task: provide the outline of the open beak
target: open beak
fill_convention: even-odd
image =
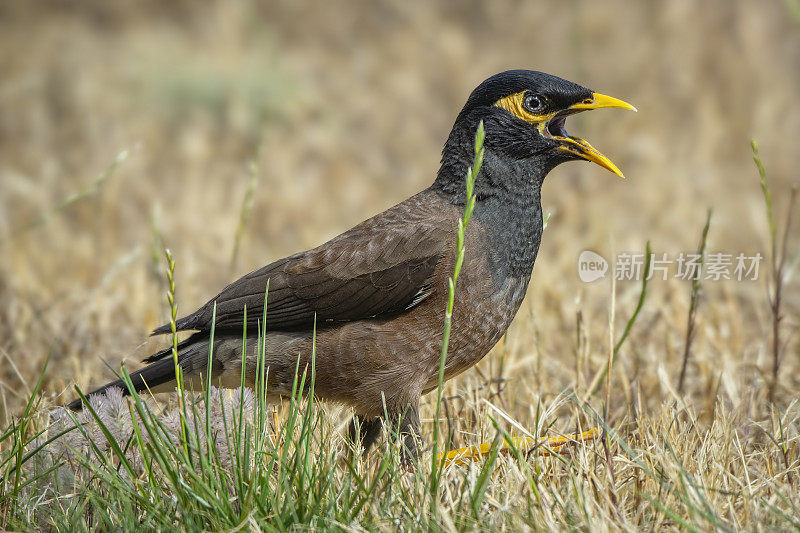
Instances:
[[[593,162],[623,178],[624,176],[617,166],[608,158],[583,139],[575,136],[568,135],[564,127],[567,116],[581,111],[604,108],[618,108],[637,111],[635,107],[628,103],[612,97],[598,93],[593,93],[591,97],[571,106],[558,114],[544,124],[542,131],[544,135],[559,142],[558,149],[562,150],[581,159]]]

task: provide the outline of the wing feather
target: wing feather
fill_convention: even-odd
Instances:
[[[267,327],[273,331],[311,329],[316,315],[318,323],[336,323],[392,314],[412,308],[432,293],[437,265],[451,248],[452,232],[442,229],[442,209],[429,209],[415,196],[407,201],[359,225],[317,248],[279,260],[246,275],[229,285],[199,310],[177,321],[178,330],[210,331],[213,311],[216,302],[216,328],[242,330],[246,305],[248,328],[257,327],[263,316],[264,294],[269,279],[269,293],[267,303]],[[170,332],[169,324],[155,330],[154,334]]]

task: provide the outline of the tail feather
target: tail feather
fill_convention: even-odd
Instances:
[[[184,349],[209,337],[209,334],[205,332],[196,332],[176,345],[180,354]],[[144,363],[151,363],[166,357],[172,355],[173,347],[169,346],[153,354],[142,360]]]
[[[289,394],[297,356],[305,350],[310,350],[310,334],[296,332],[292,333],[271,333],[265,345],[272,391],[278,394]],[[241,336],[228,334],[215,336],[211,360],[210,379],[214,385],[229,388],[238,387],[241,383],[243,340]],[[181,368],[183,384],[187,390],[201,390],[208,383],[210,339],[206,333],[196,333],[178,345],[178,362]],[[174,361],[169,348],[161,351],[144,360],[150,364],[130,375],[133,389],[138,392],[148,390],[156,393],[172,391],[176,385]],[[259,351],[258,335],[252,335],[246,339],[247,353],[245,358],[254,364],[254,358]],[[90,392],[87,396],[99,395],[114,387],[122,389],[124,395],[130,393],[122,380],[116,380]],[[253,366],[245,365],[245,384],[252,386]],[[80,410],[83,402],[79,399],[68,404],[69,409]]]
[[[165,358],[151,364],[144,368],[131,374],[130,377],[132,385],[136,392],[139,392],[157,387],[175,380],[175,365],[172,359]],[[102,394],[112,388],[121,388],[125,396],[131,393],[123,381],[118,379],[107,384],[89,393],[86,397]],[[82,409],[82,400],[79,398],[67,405],[68,409],[77,410]]]
[[[177,319],[176,324],[176,331],[182,331],[194,329],[197,324],[199,311],[190,315]],[[172,332],[172,328],[171,323],[166,323],[153,330],[150,335],[153,336],[167,334]]]
[[[170,386],[175,386],[175,365],[172,357],[165,357],[165,350],[146,359],[150,364],[139,370],[130,374],[130,378],[135,391],[139,392],[147,390],[154,392],[162,392],[170,390]],[[192,386],[192,381],[198,378],[204,379],[208,361],[209,339],[194,336],[181,343],[179,348],[178,361],[182,369],[182,373],[188,385]],[[130,394],[128,388],[122,380],[115,380],[89,393],[86,397],[102,394],[110,388],[121,388],[124,395]],[[66,406],[70,409],[77,410],[82,409],[82,400],[78,398]]]

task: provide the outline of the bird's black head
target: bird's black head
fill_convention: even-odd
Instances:
[[[435,184],[441,191],[463,196],[464,173],[473,160],[474,138],[478,124],[483,120],[486,134],[484,167],[476,185],[478,195],[491,196],[492,192],[504,189],[518,189],[528,184],[540,184],[547,172],[562,162],[580,159],[594,162],[622,177],[622,173],[612,162],[583,139],[568,135],[565,129],[567,116],[584,110],[613,107],[635,110],[633,106],[617,99],[597,93],[569,81],[541,72],[525,70],[511,70],[492,76],[479,85],[472,93],[457,118],[443,151],[442,164]]]

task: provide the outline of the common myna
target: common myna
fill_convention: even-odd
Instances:
[[[525,295],[541,239],[543,223],[540,193],[544,178],[557,164],[572,160],[589,160],[622,177],[618,168],[585,140],[567,134],[564,123],[570,114],[598,108],[634,109],[632,105],[546,73],[513,69],[488,78],[473,91],[458,116],[446,142],[436,179],[430,187],[313,249],[282,258],[248,274],[229,285],[196,312],[177,320],[177,330],[196,332],[178,345],[178,358],[187,387],[199,387],[206,377],[213,309],[217,306],[211,375],[213,384],[231,388],[240,386],[245,306],[248,335],[245,384],[253,385],[258,351],[257,337],[267,288],[266,341],[267,393],[272,400],[291,394],[297,368],[310,369],[313,332],[316,323],[315,395],[322,399],[344,403],[355,409],[351,432],[367,450],[380,434],[383,419],[404,436],[405,454],[415,454],[419,429],[419,397],[437,387],[449,279],[454,267],[457,220],[464,214],[466,173],[473,160],[476,129],[482,120],[485,127],[484,161],[475,183],[476,205],[465,235],[466,254],[456,293],[445,379],[452,378],[480,361],[507,330]],[[144,359],[149,365],[130,375],[136,390],[171,391],[176,385],[171,347]],[[127,388],[117,380],[90,393],[94,395],[111,387]],[[154,336],[172,332],[169,323],[154,330]],[[69,405],[79,409],[80,399]]]

